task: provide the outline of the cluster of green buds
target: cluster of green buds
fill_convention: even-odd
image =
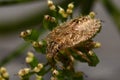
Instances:
[[[30,68],[26,68],[19,70],[18,74],[21,79],[25,76],[29,74],[30,72]]]
[[[21,80],[29,80],[30,75],[31,75],[35,72],[29,68],[23,68],[25,69],[21,69],[18,73],[18,77],[19,76]],[[43,80],[43,77],[39,75],[35,74],[36,80]]]
[[[74,4],[73,3],[69,3],[68,6],[67,10],[66,11],[61,7],[59,5],[58,9],[59,7],[59,14],[63,15],[61,16],[65,18],[66,18],[71,14],[72,14],[74,6]]]
[[[55,11],[56,7],[54,4],[52,0],[48,0],[48,5],[50,9],[51,10]]]
[[[34,73],[37,73],[41,71],[39,70],[43,68],[40,66],[44,66],[43,65],[39,63],[38,66],[36,66],[33,70],[30,68],[24,68],[20,70],[19,69],[18,76],[21,78],[19,79],[26,80],[26,79],[29,80],[30,76],[33,74],[35,74],[36,80],[42,80],[43,77],[40,75]]]
[[[30,65],[30,68],[24,68],[20,70],[19,69],[18,76],[19,76],[21,80],[29,80],[31,75],[35,74],[36,80],[43,80],[43,76],[45,72],[44,65],[43,64],[38,62],[38,60],[35,56],[34,53],[30,52],[29,52],[28,51],[26,59],[26,63]]]
[[[31,63],[32,62],[34,58],[34,54],[32,52],[28,52],[26,59],[26,63]]]
[[[51,76],[50,80],[66,80],[64,79],[69,80],[83,80],[83,75],[84,73],[79,71],[79,72],[72,71],[68,70],[60,70],[52,69],[52,78]]]
[[[34,67],[33,71],[38,73],[39,72],[43,69],[43,64],[39,63],[36,67]]]
[[[38,41],[33,41],[32,44],[33,47],[37,47],[41,48],[43,44],[41,41],[37,42]]]
[[[52,71],[52,76],[50,80],[58,80],[57,77],[60,73],[59,72],[58,70],[54,69],[50,70]]]
[[[20,37],[24,38],[30,35],[31,35],[32,30],[31,29],[27,29],[29,30],[23,31],[20,33]]]
[[[69,3],[67,7],[67,9],[65,9],[61,7],[58,5],[56,6],[53,2],[52,0],[49,0],[47,1],[49,9],[51,10],[53,14],[52,15],[48,15],[48,14],[44,16],[43,25],[44,27],[50,30],[52,30],[56,27],[62,22],[64,22],[68,20],[66,19],[72,18],[72,14],[73,12],[74,6],[73,2]]]
[[[0,80],[8,80],[9,79],[9,75],[5,67],[0,67]]]
[[[28,64],[33,68],[37,66],[38,65],[38,61],[33,52],[29,52],[28,51],[27,56],[25,60],[27,64]]]
[[[74,6],[73,2],[68,4],[68,7],[65,11],[62,7],[58,6],[59,10],[58,13],[62,15],[63,18],[67,18],[70,14],[72,14]],[[52,0],[48,0],[48,5],[50,10],[57,11],[56,7],[53,2]]]
[[[73,11],[74,6],[73,2],[71,3],[70,4],[69,2],[68,7],[66,11],[67,14],[71,14]]]
[[[56,21],[55,17],[51,17],[50,15],[45,15],[44,18],[46,21],[55,22]]]

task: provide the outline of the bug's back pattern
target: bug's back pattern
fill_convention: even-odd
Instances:
[[[88,40],[95,36],[96,34],[97,33],[98,33],[101,27],[101,23],[100,20],[92,18],[88,15],[89,16],[85,16],[78,18],[74,19],[68,22],[64,23],[61,25],[57,27],[53,30],[51,31],[47,37],[47,43],[48,45],[47,52],[53,54],[60,50],[60,49],[69,48],[67,47],[72,47],[78,44]]]

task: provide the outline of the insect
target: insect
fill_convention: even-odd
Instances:
[[[79,44],[92,39],[100,30],[101,26],[101,21],[97,19],[94,18],[94,16],[95,16],[93,12],[90,13],[90,14],[86,16],[82,16],[71,20],[67,22],[66,22],[52,30],[48,35],[46,39],[47,41],[47,58],[50,60],[54,59],[54,58],[60,50],[63,50],[67,48],[71,48]]]

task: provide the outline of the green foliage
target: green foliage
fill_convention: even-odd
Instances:
[[[76,72],[68,70],[59,70],[58,73],[59,71],[59,75],[56,76],[58,80],[83,80],[83,73],[81,72]]]
[[[25,34],[22,34],[26,36],[22,38],[24,39],[24,40],[28,42],[30,42],[37,41],[39,37],[39,35],[40,35],[38,30],[33,29],[31,30],[27,30],[23,32]],[[21,36],[22,36],[22,35],[21,34]]]

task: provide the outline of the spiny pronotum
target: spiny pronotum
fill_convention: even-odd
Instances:
[[[101,22],[100,20],[95,18],[95,14],[94,12],[90,12],[89,15],[85,16],[82,16],[71,20],[62,24],[51,31],[48,35],[46,39],[47,43],[47,56],[48,60],[54,60],[56,55],[57,55],[60,50],[63,50],[67,48],[73,48],[75,46],[84,42],[90,41],[100,30],[101,28]]]

